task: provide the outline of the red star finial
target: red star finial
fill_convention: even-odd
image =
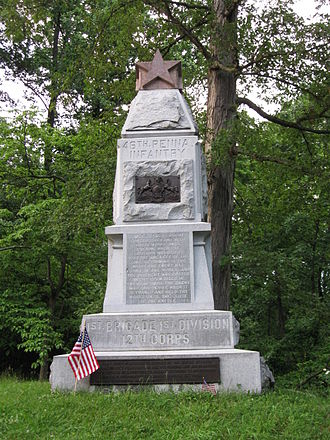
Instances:
[[[175,88],[182,89],[181,66],[181,61],[164,61],[158,48],[152,62],[140,62],[136,64],[136,72],[137,76],[136,87],[137,90],[144,89],[144,90],[157,89],[170,89]]]

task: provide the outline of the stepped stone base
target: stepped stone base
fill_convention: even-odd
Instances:
[[[220,383],[215,387],[220,391],[237,391],[261,393],[261,385],[260,358],[258,352],[245,350],[233,349],[209,349],[207,350],[191,350],[145,351],[129,351],[95,352],[97,359],[101,361],[135,360],[140,359],[151,360],[162,359],[166,360],[171,359],[204,359],[215,358],[219,359],[220,371]],[[51,372],[50,381],[52,390],[69,391],[73,391],[75,381],[74,376],[67,359],[69,355],[60,355],[54,357],[51,367]],[[77,389],[81,391],[114,390],[141,389],[141,386],[133,385],[117,385],[96,386],[90,385],[90,376],[78,382]],[[168,383],[149,385],[156,391],[178,391],[191,389],[195,391],[201,390],[202,376],[199,383],[190,384],[174,384]]]

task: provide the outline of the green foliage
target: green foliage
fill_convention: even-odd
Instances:
[[[256,124],[241,114],[241,131],[237,134],[240,144],[236,172],[236,186],[233,231],[233,289],[232,300],[234,313],[241,323],[241,346],[260,350],[276,373],[285,373],[299,369],[299,381],[312,374],[311,365],[317,371],[327,367],[329,356],[328,324],[329,320],[329,231],[328,227],[329,209],[327,141],[315,135],[300,134],[292,130],[277,128],[269,124]]]
[[[307,359],[297,364],[297,368],[284,375],[279,378],[279,384],[283,387],[290,387],[294,386],[297,390],[312,390],[320,394],[328,395],[328,393],[330,382],[330,371],[329,360],[330,356],[329,349],[329,337],[326,335],[323,342],[317,347],[310,352]]]
[[[205,58],[201,47],[210,53],[209,40],[214,35],[212,2],[189,0],[184,2],[105,0],[63,1],[1,0],[0,65],[8,77],[18,79],[28,88],[30,101],[42,100],[48,116],[29,111],[0,121],[0,293],[0,329],[7,337],[0,341],[0,368],[22,366],[26,352],[25,369],[32,363],[42,365],[56,352],[70,350],[77,333],[82,313],[101,311],[105,287],[107,252],[103,229],[112,219],[112,195],[117,139],[126,114],[126,109],[134,95],[134,63],[138,60],[150,60],[157,47],[165,57],[182,60],[186,98],[193,109],[202,137],[206,137],[206,114],[204,106],[208,70],[214,60]],[[241,346],[261,351],[276,373],[287,373],[287,379],[297,384],[326,367],[327,343],[329,260],[329,208],[328,203],[329,159],[326,138],[290,129],[284,130],[265,123],[256,123],[243,112],[217,136],[209,160],[223,168],[230,154],[237,156],[232,255],[225,256],[220,263],[225,264],[231,259],[233,274],[232,302],[235,314],[241,322]],[[262,100],[277,103],[282,107],[278,117],[320,130],[327,128],[328,89],[326,64],[327,17],[321,14],[308,24],[292,12],[292,1],[283,0],[256,6],[255,2],[242,2],[237,24],[238,34],[214,41],[221,56],[228,43],[235,45],[238,60],[238,94],[248,94],[257,86]],[[170,20],[166,14],[167,4],[175,20]],[[192,44],[192,37],[201,45]]]
[[[0,66],[6,70],[7,76],[19,79],[31,91],[30,100],[41,99],[48,112],[52,110],[57,114],[60,103],[62,117],[71,120],[73,116],[79,116],[86,113],[98,118],[103,112],[112,111],[113,107],[130,101],[134,93],[133,76],[127,81],[128,69],[133,67],[138,49],[134,36],[143,19],[141,3],[132,1],[128,7],[124,2],[95,1],[59,0],[52,0],[46,3],[34,0],[11,0],[7,2],[1,2],[0,56]],[[51,103],[47,103],[49,96]]]
[[[0,328],[9,336],[0,342],[0,349],[8,359],[14,358],[16,347],[12,345],[12,338],[19,348],[38,354],[38,364],[43,363],[55,349],[68,350],[78,330],[82,312],[87,311],[100,311],[104,292],[106,271],[107,249],[103,233],[104,225],[111,222],[111,200],[115,162],[115,144],[119,130],[109,121],[86,121],[76,133],[37,124],[33,116],[26,113],[23,117],[19,117],[9,125],[3,121],[1,128],[4,135],[2,145],[3,161],[0,168],[2,187],[1,195],[0,250],[1,267]],[[48,143],[55,152],[50,176],[43,167],[43,153]]]
[[[134,92],[133,75],[128,75],[128,69],[132,70],[139,48],[134,37],[143,20],[142,5],[138,2],[131,3],[128,10],[122,2],[85,2],[53,0],[47,3],[31,0],[11,0],[1,3],[1,65],[8,76],[20,79],[31,92],[31,103],[40,98],[47,110],[47,123],[42,122],[43,116],[31,111],[12,116],[10,123],[0,119],[1,156],[0,229],[0,306],[1,328],[9,336],[0,342],[1,368],[18,367],[15,362],[16,354],[23,350],[34,354],[34,366],[43,365],[59,350],[68,351],[77,335],[82,313],[101,311],[105,288],[107,249],[103,228],[112,221],[112,195],[116,155],[116,144],[125,115],[122,105],[131,101]]]
[[[306,20],[294,13],[292,6],[295,1],[281,0],[267,2],[261,7],[255,2],[251,2],[241,9],[238,31],[238,49],[242,71],[240,78],[240,85],[244,87],[244,95],[256,86],[262,99],[283,104],[297,98],[298,94],[305,93],[313,104],[314,112],[318,113],[320,107],[327,109],[328,100],[327,89],[328,74],[326,64],[326,49],[324,52],[324,46],[329,30],[329,23],[326,15],[316,13],[313,21]]]
[[[93,438],[108,437],[111,431],[111,439],[206,439],[265,439],[319,440],[328,438],[328,423],[329,401],[324,397],[309,393],[286,390],[261,395],[219,394],[215,397],[205,393],[163,393],[157,394],[153,392],[98,394],[83,393],[71,394],[50,393],[48,383],[20,382],[15,380],[2,378],[0,382],[0,405],[1,409],[0,434],[2,438],[11,439],[21,438],[30,439],[51,437],[58,439]]]

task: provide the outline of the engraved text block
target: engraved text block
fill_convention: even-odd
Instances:
[[[156,233],[134,234],[127,234],[126,282],[126,304],[151,304],[174,303],[186,303],[191,301],[190,260],[189,233],[183,232],[174,233]]]

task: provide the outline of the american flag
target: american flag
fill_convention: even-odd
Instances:
[[[72,350],[68,358],[69,363],[72,369],[76,379],[79,380],[91,374],[99,368],[99,365],[95,356],[93,348],[89,337],[86,328],[81,332],[79,337]]]
[[[203,378],[202,389],[202,391],[210,392],[211,393],[215,396],[217,394],[215,386],[215,384],[210,384],[210,385],[206,382],[205,378]]]

